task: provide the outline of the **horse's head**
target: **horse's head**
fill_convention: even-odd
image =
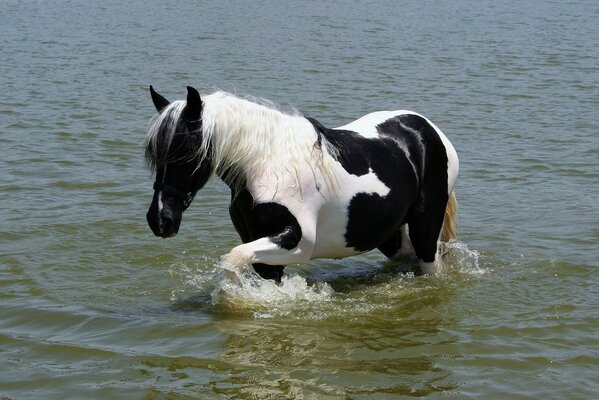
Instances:
[[[202,101],[196,89],[188,87],[187,101],[178,101],[171,103],[150,87],[151,96],[159,115],[153,120],[147,136],[145,154],[147,163],[155,174],[154,195],[146,217],[149,225],[155,235],[165,238],[175,236],[179,229],[183,213],[189,206],[196,192],[204,186],[212,172],[209,145],[203,142],[202,125]]]

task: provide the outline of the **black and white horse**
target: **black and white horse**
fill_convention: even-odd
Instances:
[[[314,119],[282,112],[269,105],[260,104],[220,92],[200,97],[196,89],[188,87],[187,100],[170,102],[150,88],[152,98],[159,115],[152,120],[146,140],[145,158],[155,175],[153,199],[146,219],[155,235],[165,238],[176,236],[183,214],[197,193],[214,173],[231,188],[230,217],[244,244],[234,247],[227,256],[228,262],[241,269],[251,264],[261,277],[280,280],[285,265],[303,263],[318,258],[344,258],[377,248],[389,258],[411,253],[417,255],[422,273],[431,274],[439,270],[438,242],[455,238],[456,201],[454,191],[459,165],[455,149],[440,129],[422,115],[409,111],[377,111],[339,128],[326,128]]]

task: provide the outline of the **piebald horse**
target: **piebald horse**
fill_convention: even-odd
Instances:
[[[230,216],[242,242],[226,255],[227,262],[240,269],[251,265],[261,277],[280,281],[285,265],[302,264],[318,258],[342,258],[377,249],[390,258],[411,254],[417,256],[422,274],[435,274],[440,268],[438,243],[455,238],[457,206],[454,191],[459,165],[455,149],[441,130],[425,117],[410,111],[379,111],[368,114],[346,125],[332,129],[297,113],[285,113],[266,103],[245,100],[221,91],[201,96],[195,88],[187,87],[187,99],[170,102],[150,87],[151,96],[158,114],[151,122],[145,143],[145,158],[155,177],[153,198],[147,214],[147,221],[155,235],[165,238],[177,235],[184,211],[190,206],[195,195],[214,174],[223,180],[231,189]]]

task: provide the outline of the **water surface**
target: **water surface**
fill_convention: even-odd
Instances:
[[[0,399],[130,398],[135,399],[241,398],[370,399],[424,398],[587,399],[599,396],[595,381],[599,373],[599,277],[599,113],[599,4],[590,0],[507,2],[367,2],[349,5],[341,1],[288,3],[109,1],[105,2],[6,0],[0,18],[0,194]],[[267,98],[284,107],[293,107],[329,126],[340,126],[372,110],[405,108],[421,112],[441,127],[454,144],[462,160],[458,187],[460,239],[446,257],[447,271],[436,277],[413,277],[402,263],[389,263],[377,252],[339,261],[323,260],[291,268],[281,288],[245,275],[242,288],[230,286],[218,266],[220,256],[240,242],[227,217],[228,190],[216,180],[201,192],[184,218],[179,236],[170,240],[155,239],[144,221],[153,182],[143,163],[142,141],[153,109],[147,89],[150,83],[171,100],[184,97],[186,84],[207,92],[219,89]]]

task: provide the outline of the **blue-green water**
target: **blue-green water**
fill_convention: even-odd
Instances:
[[[61,1],[5,0],[0,19],[0,399],[221,399],[384,399],[409,398],[589,399],[598,397],[599,355],[599,58],[599,3],[590,0],[506,2],[305,2]],[[154,110],[147,90],[149,83],[170,99],[183,98],[187,84],[208,92],[217,88],[267,98],[285,107],[290,105],[330,126],[339,126],[373,110],[406,108],[421,112],[440,126],[453,142],[462,160],[458,186],[460,240],[447,257],[447,272],[434,278],[402,274],[403,266],[390,264],[378,252],[339,261],[318,261],[288,269],[288,277],[280,288],[247,278],[242,289],[227,284],[217,266],[219,257],[240,242],[229,221],[227,188],[216,180],[203,190],[186,214],[178,237],[166,241],[154,237],[144,222],[152,193],[152,179],[144,167],[141,143]]]

